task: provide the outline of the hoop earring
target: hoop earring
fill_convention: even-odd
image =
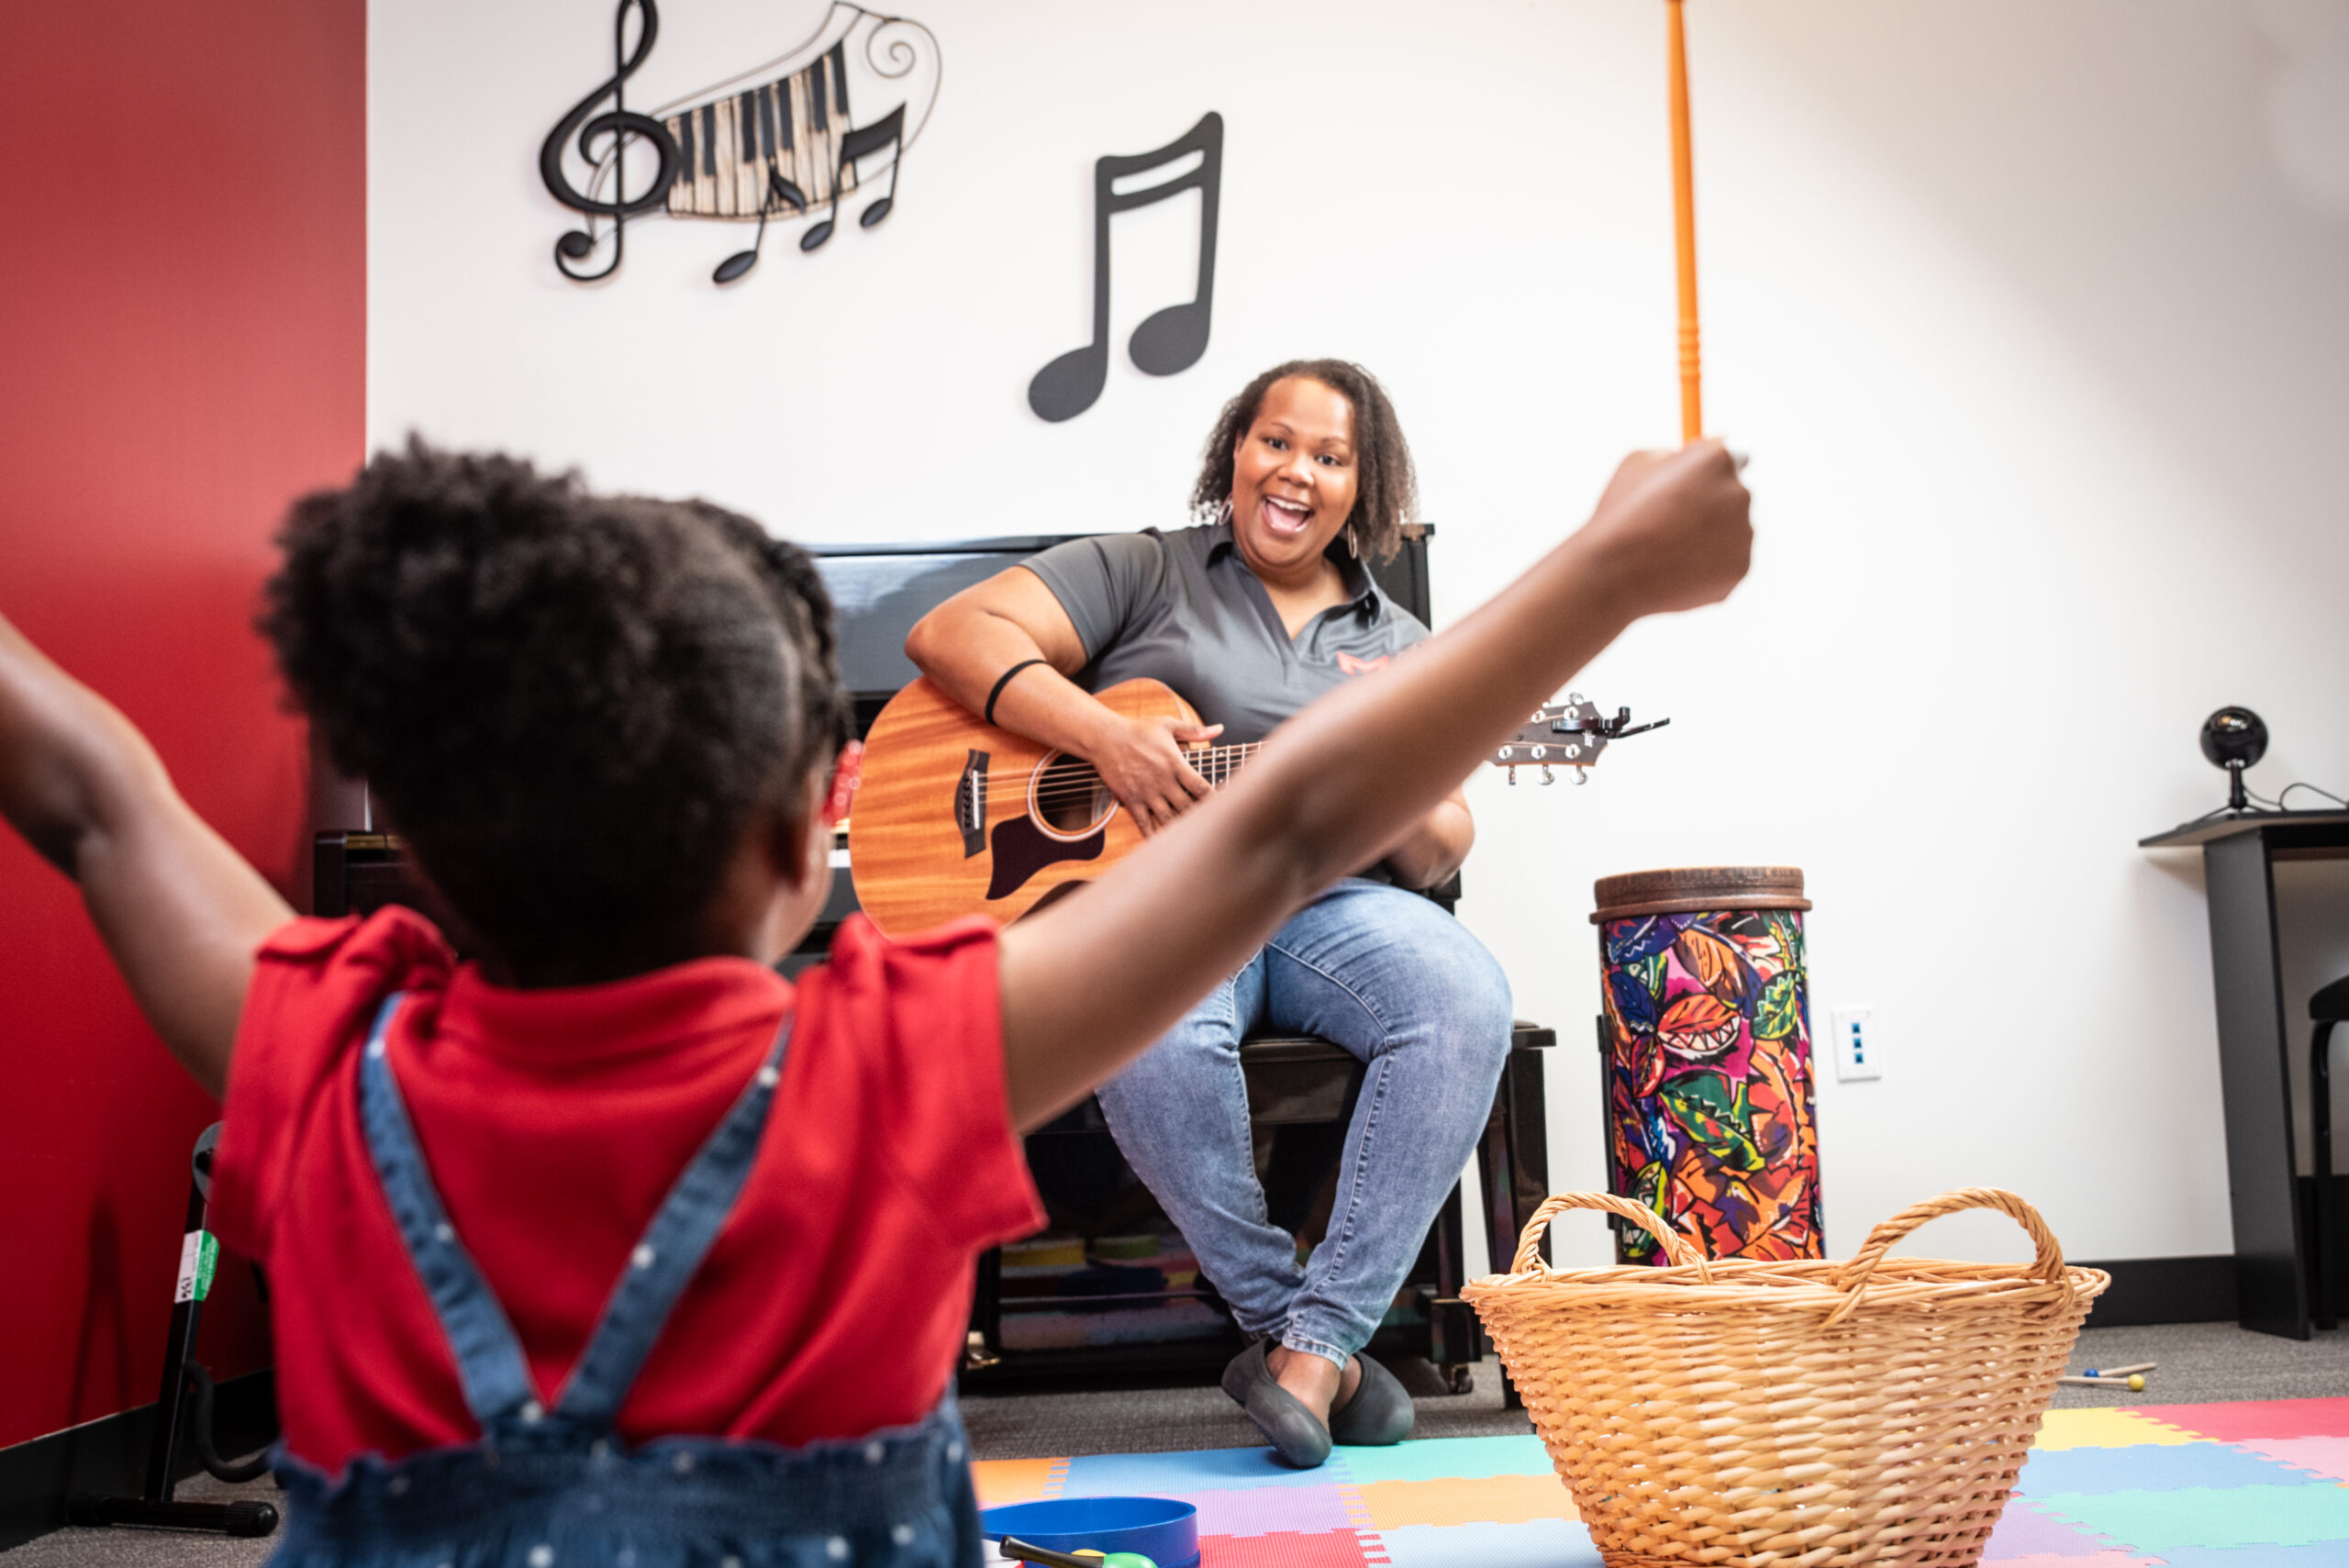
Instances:
[[[1233,514],[1232,504],[1228,497],[1222,504],[1216,519],[1218,526],[1230,526]]]
[[[1349,523],[1344,529],[1345,540],[1350,559],[1359,559],[1359,549],[1354,526]]]

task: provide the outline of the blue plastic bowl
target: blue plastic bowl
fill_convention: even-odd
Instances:
[[[985,1509],[981,1516],[982,1532],[992,1539],[1009,1535],[1035,1545],[1067,1553],[1086,1549],[1108,1552],[1124,1551],[1142,1554],[1163,1568],[1196,1568],[1200,1561],[1196,1506],[1172,1499],[1129,1496],[1094,1496],[1032,1502]]]

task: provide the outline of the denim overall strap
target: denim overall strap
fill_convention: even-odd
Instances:
[[[362,1056],[359,1081],[361,1118],[370,1155],[393,1215],[451,1348],[468,1407],[484,1429],[516,1416],[538,1414],[531,1373],[511,1325],[451,1225],[429,1173],[386,1055],[387,1030],[406,994],[395,992],[379,1008]]]
[[[640,1241],[556,1404],[557,1413],[572,1420],[609,1427],[617,1415],[668,1318],[731,1213],[756,1160],[792,1032],[793,1018],[787,1015],[763,1062],[734,1105],[677,1180]]]

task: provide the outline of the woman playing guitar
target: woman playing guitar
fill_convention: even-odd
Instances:
[[[1097,1092],[1123,1153],[1181,1230],[1253,1345],[1227,1369],[1223,1384],[1291,1463],[1319,1464],[1330,1443],[1394,1443],[1409,1433],[1413,1406],[1393,1376],[1357,1353],[1377,1328],[1485,1124],[1511,1031],[1508,980],[1482,945],[1439,906],[1408,890],[1439,884],[1462,864],[1475,836],[1465,800],[1457,789],[1359,874],[1344,879],[1289,919],[1254,956],[1121,1074]],[[1341,361],[1292,361],[1261,374],[1228,405],[1209,440],[1193,503],[1217,520],[1183,530],[1106,536],[1059,546],[951,598],[913,628],[906,651],[944,692],[994,724],[1088,760],[1145,834],[1163,826],[1211,792],[1184,745],[1256,741],[1318,695],[1383,669],[1429,631],[1376,588],[1364,560],[1392,555],[1415,501],[1410,455],[1386,395],[1368,372]],[[1314,1034],[1341,1045],[1365,1062],[1326,1237],[1301,1265],[1291,1235],[1270,1223],[1257,1176],[1238,1049],[1243,1036],[1267,1029]],[[1121,717],[1089,694],[1138,676],[1163,681],[1197,710],[1202,725]]]

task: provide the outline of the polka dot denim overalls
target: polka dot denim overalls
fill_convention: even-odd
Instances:
[[[378,1012],[361,1066],[362,1129],[384,1193],[453,1351],[468,1405],[484,1432],[478,1443],[420,1452],[393,1462],[362,1454],[339,1481],[281,1452],[278,1470],[289,1495],[289,1521],[275,1568],[974,1568],[984,1558],[962,1427],[950,1394],[919,1424],[794,1449],[751,1440],[674,1436],[627,1448],[613,1428],[616,1417],[662,1325],[733,1207],[757,1154],[791,1029],[787,1019],[753,1079],[662,1204],[553,1408],[541,1407],[514,1330],[445,1216],[385,1054],[384,1038],[402,997],[394,995]]]

